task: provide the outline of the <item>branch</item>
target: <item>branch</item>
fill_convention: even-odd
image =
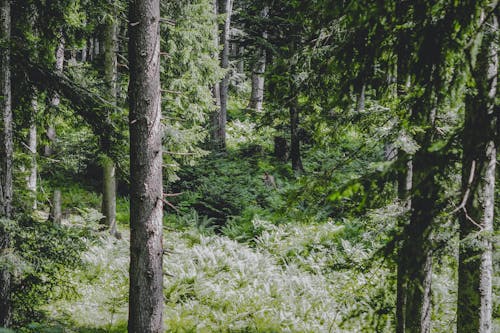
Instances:
[[[113,123],[109,121],[109,115],[116,110],[121,111],[121,109],[101,96],[80,85],[64,74],[48,68],[40,64],[31,61],[24,56],[12,52],[17,58],[19,64],[30,82],[40,90],[45,90],[54,91],[68,100],[71,106],[89,125],[93,129],[94,134],[106,142],[112,139],[117,142],[124,140],[120,132]],[[118,155],[111,152],[111,146],[103,146],[103,151],[115,157]]]

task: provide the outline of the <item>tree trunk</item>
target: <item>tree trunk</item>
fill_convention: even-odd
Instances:
[[[406,333],[406,328],[407,283],[407,259],[405,251],[409,245],[406,243],[409,241],[406,234],[406,229],[408,214],[411,208],[411,191],[413,183],[413,166],[411,156],[401,149],[397,151],[397,158],[402,162],[398,171],[397,180],[398,198],[404,206],[404,213],[399,220],[398,223],[402,231],[401,239],[397,245],[397,273],[396,310],[396,333]],[[408,34],[403,28],[398,32],[396,50],[397,54],[396,73],[396,86],[395,95],[400,99],[404,98],[410,86],[408,71]],[[396,13],[397,17],[403,17],[408,10],[409,5],[407,1],[401,1],[396,3]],[[410,114],[409,109],[407,114]]]
[[[113,2],[113,7],[111,17],[106,21],[105,34],[104,72],[110,101],[116,105],[117,93],[117,34],[116,9]],[[109,156],[105,156],[103,164],[103,184],[102,207],[102,213],[104,216],[104,222],[109,228],[111,234],[116,236],[116,182],[115,163]],[[111,140],[109,139],[103,144],[109,146]],[[109,147],[105,146],[103,150],[108,151]],[[109,114],[107,121],[112,122]]]
[[[10,47],[8,47],[10,40],[11,24],[10,1],[6,0],[0,1],[0,30],[1,38],[7,47],[0,48],[0,93],[2,98],[0,104],[2,116],[0,121],[2,130],[0,140],[0,218],[11,219],[12,209],[13,181],[12,173],[13,161],[13,124],[11,104],[11,81],[10,58]],[[11,297],[11,274],[7,267],[0,269],[0,327],[9,327],[11,323],[12,312]],[[10,233],[1,226],[0,235],[0,252],[8,251],[10,247]]]
[[[249,104],[249,109],[254,109],[258,112],[262,111],[262,107],[264,96],[264,75],[266,68],[266,61],[267,53],[264,47],[261,46],[259,50],[259,56],[257,61],[252,72],[251,84],[251,96]],[[265,19],[269,16],[269,7],[265,6],[261,13],[261,17]],[[262,37],[265,41],[267,38],[267,31],[262,31]]]
[[[55,127],[50,123],[46,130],[46,135],[50,143],[44,147],[44,156],[51,156],[54,152],[53,145],[55,141],[56,137],[56,132]],[[62,73],[64,66],[64,58],[65,42],[63,38],[61,38],[56,51],[56,61],[55,68],[56,72]],[[53,93],[50,102],[50,111],[53,115],[59,107],[60,102],[60,98],[58,93]]]
[[[220,110],[218,116],[218,122],[216,130],[217,144],[217,149],[223,152],[226,148],[226,133],[227,111],[228,97],[229,79],[230,75],[228,71],[220,83]],[[221,67],[227,71],[229,68],[230,36],[230,28],[233,0],[224,0],[224,12],[225,16],[224,26],[221,37],[221,42],[223,46],[221,57]]]
[[[469,94],[466,99],[465,117],[463,138],[462,185],[462,202],[460,207],[460,239],[458,293],[457,322],[457,333],[471,332],[488,333],[492,332],[492,277],[493,273],[492,256],[492,240],[494,216],[495,186],[495,180],[497,149],[495,142],[497,121],[497,116],[494,111],[497,91],[498,63],[497,45],[496,41],[498,26],[497,18],[493,15],[483,36],[477,59],[476,67],[473,72],[477,93]]]
[[[61,192],[59,189],[55,189],[53,193],[51,205],[51,209],[49,217],[49,221],[51,221],[55,223],[60,224],[62,220],[62,201]]]
[[[28,176],[27,183],[27,187],[31,194],[33,202],[32,205],[32,209],[37,209],[37,134],[36,115],[38,111],[38,105],[37,98],[35,95],[32,99],[32,116],[29,131],[28,144],[29,152],[31,156],[31,163],[30,172]]]
[[[421,151],[416,153],[413,160],[413,173],[415,190],[411,200],[411,211],[410,222],[405,231],[400,254],[404,261],[401,265],[400,279],[403,295],[398,293],[398,297],[403,297],[402,301],[404,318],[405,332],[426,333],[430,332],[431,298],[432,258],[432,243],[430,237],[432,224],[436,213],[435,204],[439,196],[439,191],[432,172],[435,157],[427,152],[428,145],[424,145]]]
[[[292,165],[292,169],[298,174],[302,173],[304,171],[301,159],[300,147],[299,126],[299,110],[297,97],[294,97],[289,108],[290,116],[291,139],[290,150],[290,157]]]
[[[104,221],[105,225],[109,228],[110,234],[115,236],[117,232],[116,223],[116,186],[115,165],[113,161],[110,157],[106,156],[103,162],[103,188],[102,209],[102,213],[104,216]]]
[[[129,13],[130,30],[129,49],[130,74],[129,93],[130,111],[129,115],[130,127],[130,216],[131,236],[130,253],[131,257],[130,269],[129,317],[128,330],[131,333],[163,333],[163,290],[162,257],[163,253],[162,236],[163,203],[162,178],[162,143],[160,77],[160,5],[159,0],[136,0],[130,2]]]
[[[212,88],[212,94],[214,98],[215,106],[215,110],[211,113],[210,120],[211,126],[210,130],[211,148],[214,150],[219,150],[220,145],[221,147],[219,128],[221,127],[220,122],[220,111],[221,103],[220,86],[220,82],[216,82]],[[219,59],[219,28],[217,22],[214,26],[214,44],[217,51],[213,54],[215,59]],[[218,0],[213,0],[213,8],[215,17],[218,17],[219,11]]]
[[[287,140],[283,137],[279,136],[275,136],[274,139],[274,155],[278,160],[282,162],[286,162],[288,159],[288,147]]]
[[[362,83],[360,86],[358,95],[357,104],[356,110],[358,113],[364,111],[365,107],[365,91],[366,87],[365,83]]]

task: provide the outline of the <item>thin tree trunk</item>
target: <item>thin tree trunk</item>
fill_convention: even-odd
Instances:
[[[289,108],[290,116],[291,139],[290,150],[290,157],[292,165],[292,169],[299,174],[304,171],[301,159],[300,147],[299,126],[299,110],[297,97],[295,97],[291,103]]]
[[[81,50],[81,62],[83,63],[87,62],[87,52],[88,48],[87,44],[87,40],[85,40],[84,43],[84,45],[82,49]]]
[[[237,68],[237,72],[240,74],[244,74],[245,63],[244,58],[244,54],[245,50],[243,46],[238,46],[237,49],[237,56],[239,59],[238,58]]]
[[[266,68],[266,61],[267,53],[264,47],[261,46],[259,50],[259,57],[256,63],[252,72],[252,76],[251,80],[252,84],[251,89],[251,95],[249,105],[249,109],[254,109],[258,112],[262,110],[263,101],[264,97],[264,75]],[[261,17],[264,19],[268,17],[269,13],[269,7],[265,6],[261,13]],[[267,38],[267,31],[263,31],[262,37],[265,41]]]
[[[221,97],[220,92],[220,82],[216,82],[212,88],[212,94],[214,98],[215,106],[215,110],[211,113],[210,120],[211,126],[210,130],[211,148],[214,150],[218,150],[221,145],[220,140],[219,128],[220,128]],[[213,54],[215,59],[219,59],[219,28],[217,23],[215,23],[214,28],[214,44],[217,51]],[[213,0],[213,8],[215,17],[217,18],[219,11],[218,0]]]
[[[54,189],[52,198],[50,215],[49,216],[49,221],[51,221],[55,223],[60,224],[62,220],[62,198],[60,189]]]
[[[495,180],[497,149],[495,142],[496,132],[497,116],[494,111],[497,91],[498,63],[498,49],[496,41],[498,26],[497,18],[493,14],[488,25],[490,30],[484,33],[478,55],[476,67],[473,72],[477,90],[477,94],[469,94],[466,99],[465,117],[463,137],[462,186],[462,203],[460,207],[460,237],[457,321],[457,333],[471,332],[492,333],[492,277],[493,273],[492,246],[491,236],[493,232],[495,196]]]
[[[117,93],[117,36],[116,9],[113,5],[112,17],[106,21],[104,45],[105,43],[104,64],[105,79],[108,89],[109,98],[116,105]],[[102,213],[104,216],[104,222],[109,228],[111,234],[116,236],[116,180],[115,163],[109,156],[105,156],[103,164],[103,184],[102,207]],[[107,121],[111,123],[110,114]],[[105,142],[104,145],[110,145],[110,142]],[[104,150],[107,151],[109,147],[104,147]]]
[[[160,77],[160,5],[159,0],[136,0],[129,3],[130,36],[129,44],[130,80],[129,86],[130,118],[130,222],[131,226],[129,315],[128,332],[133,333],[163,333],[163,283],[162,260],[163,253],[162,236],[163,203],[162,178],[162,143]]]
[[[55,127],[50,123],[46,130],[46,135],[50,143],[44,147],[44,156],[51,156],[54,152],[53,146],[56,138],[56,132]],[[65,42],[63,38],[61,38],[56,51],[56,62],[55,67],[56,71],[62,73],[64,66],[64,58]],[[60,102],[60,98],[58,93],[53,93],[50,102],[50,111],[53,115],[59,106]]]
[[[366,84],[364,83],[362,83],[359,89],[358,97],[357,102],[357,106],[356,110],[358,113],[364,111],[365,107],[365,94]]]
[[[95,60],[99,57],[100,53],[100,42],[98,37],[94,37],[93,40],[93,47],[92,52],[93,56],[93,60]]]
[[[230,75],[228,71],[220,83],[220,109],[217,127],[217,138],[218,150],[224,151],[226,148],[226,133],[227,111],[228,97],[229,79]],[[225,0],[224,11],[225,16],[224,27],[221,37],[221,43],[223,47],[221,55],[221,67],[226,70],[229,69],[230,35],[230,29],[233,1],[234,0]]]
[[[11,219],[12,209],[13,181],[12,173],[13,151],[13,124],[11,104],[11,81],[10,58],[10,47],[8,47],[10,40],[11,25],[10,0],[2,0],[0,3],[0,37],[8,46],[0,49],[0,93],[2,97],[0,104],[2,116],[1,120],[0,155],[0,218]],[[11,274],[8,268],[0,268],[0,327],[9,327],[11,323],[12,312],[11,297]],[[0,252],[7,251],[10,247],[10,235],[3,225],[0,228]]]
[[[117,230],[116,225],[116,187],[115,164],[110,157],[106,156],[103,162],[103,188],[102,209],[102,213],[104,216],[104,223],[109,229],[111,235],[116,235]]]
[[[38,103],[37,98],[35,95],[32,99],[32,116],[29,131],[28,144],[29,152],[31,156],[31,163],[30,172],[27,181],[27,185],[28,189],[31,193],[32,198],[33,202],[32,205],[32,209],[37,209],[37,134],[36,115],[38,111]]]

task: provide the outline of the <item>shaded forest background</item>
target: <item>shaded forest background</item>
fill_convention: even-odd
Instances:
[[[498,1],[382,1],[139,0],[1,1],[0,6],[0,109],[2,113],[0,147],[0,323],[0,332],[297,332],[450,332],[495,332],[500,330],[497,169],[498,121],[498,23],[500,8]]]

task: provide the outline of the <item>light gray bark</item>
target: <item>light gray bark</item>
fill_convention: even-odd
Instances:
[[[226,148],[226,131],[227,113],[228,93],[230,73],[228,71],[220,83],[220,108],[216,130],[216,142],[217,146],[216,149],[224,151]],[[234,0],[224,0],[223,12],[225,15],[224,27],[221,36],[221,43],[223,47],[221,54],[221,67],[227,71],[229,68],[230,36],[230,31],[233,1]]]
[[[30,170],[27,181],[27,185],[28,189],[31,193],[32,198],[33,202],[32,205],[32,209],[37,209],[37,127],[35,118],[38,111],[38,103],[37,98],[35,95],[32,99],[32,115],[31,122],[29,130],[28,139],[28,145],[29,153],[31,156],[31,163]]]
[[[105,79],[108,90],[109,98],[112,103],[116,104],[117,94],[117,35],[116,8],[114,5],[111,16],[106,23],[104,45],[105,43],[104,64]],[[109,228],[111,234],[116,236],[116,180],[115,163],[110,157],[106,156],[103,163],[103,185],[102,208],[102,213],[104,216],[104,222]],[[105,144],[110,145],[110,140],[106,140]],[[112,122],[109,114],[107,121]]]
[[[63,72],[64,64],[65,41],[62,37],[59,42],[58,46],[56,50],[56,59],[55,68],[56,72],[61,73]],[[56,131],[55,127],[50,123],[46,130],[46,135],[50,143],[44,147],[44,155],[49,156],[54,153],[53,149],[53,145],[56,139]],[[58,108],[60,103],[60,99],[59,94],[55,92],[52,96],[50,102],[50,111],[52,114],[55,113]]]
[[[160,7],[159,0],[134,0],[129,3],[129,29],[130,33],[129,46],[129,58],[130,72],[129,95],[130,111],[129,115],[130,145],[130,215],[131,237],[130,251],[131,257],[130,266],[129,321],[127,330],[131,333],[163,333],[163,284],[162,261],[163,252],[162,239],[163,198],[162,171],[162,138],[161,115],[160,74]]]
[[[60,189],[54,189],[52,198],[51,203],[51,209],[49,217],[49,221],[51,221],[55,223],[60,224],[62,220],[62,200],[61,193]]]
[[[294,97],[289,107],[290,117],[290,127],[291,131],[290,133],[291,137],[290,150],[290,156],[292,167],[296,174],[300,174],[304,171],[301,158],[300,146],[299,127],[299,122],[300,116],[299,112],[298,97]]]
[[[365,107],[365,91],[366,87],[365,83],[362,83],[360,88],[359,91],[357,101],[357,108],[356,110],[358,113],[364,111]]]
[[[8,219],[11,218],[12,210],[13,180],[12,176],[13,148],[13,123],[11,103],[11,80],[10,57],[10,47],[0,48],[0,93],[2,98],[0,102],[1,119],[0,154],[0,218]],[[11,324],[12,313],[11,294],[11,274],[9,270],[5,268],[0,270],[0,327],[9,327]],[[10,0],[0,0],[0,37],[8,46],[10,42],[11,32],[11,25]],[[10,234],[0,223],[0,252],[7,251],[10,247]]]
[[[261,46],[258,51],[258,58],[256,63],[252,72],[252,76],[251,80],[252,84],[251,89],[251,95],[249,105],[249,109],[254,109],[258,112],[262,111],[262,107],[264,98],[264,86],[265,82],[264,75],[266,68],[266,63],[267,53],[264,47]],[[267,18],[269,14],[269,8],[267,5],[261,12],[261,18]],[[266,40],[268,36],[267,31],[263,31],[262,36],[263,39]]]
[[[498,46],[495,38],[498,38],[498,22],[496,16],[491,16],[487,30],[481,37],[479,51],[475,67],[472,71],[477,91],[468,95],[466,101],[463,140],[462,183],[462,201],[459,207],[460,211],[460,238],[457,325],[457,333],[475,332],[482,333],[492,333],[492,322],[493,303],[492,296],[492,279],[493,275],[492,244],[491,236],[493,232],[495,197],[495,179],[497,152],[496,142],[498,118],[494,110],[497,91],[498,63]]]

